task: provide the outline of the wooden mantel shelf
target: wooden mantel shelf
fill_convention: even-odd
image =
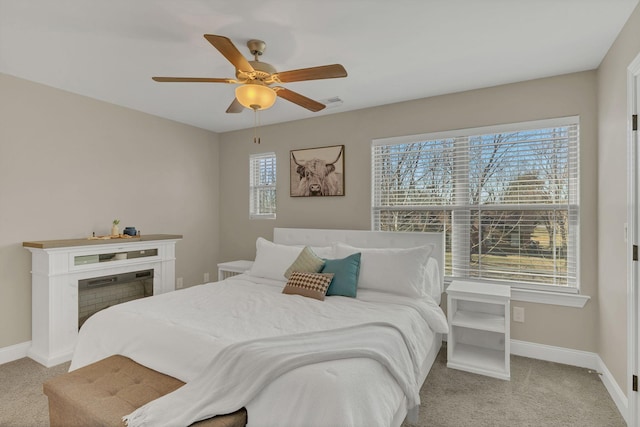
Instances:
[[[62,248],[69,247],[86,246],[112,244],[119,244],[131,242],[143,242],[163,240],[175,240],[182,239],[183,235],[165,234],[148,234],[150,235],[145,235],[128,238],[96,239],[88,239],[90,238],[78,239],[52,240],[42,241],[33,241],[23,242],[23,247],[42,249]]]

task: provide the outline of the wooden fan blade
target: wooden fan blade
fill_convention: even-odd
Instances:
[[[307,68],[281,72],[274,74],[275,79],[283,83],[312,80],[347,77],[347,73],[343,66],[339,64],[330,65]]]
[[[178,77],[152,77],[153,80],[159,82],[197,82],[220,83],[237,83],[237,81],[233,79],[225,78],[200,78]]]
[[[298,105],[311,111],[316,112],[321,110],[327,107],[323,104],[306,97],[296,92],[287,89],[282,87],[278,87],[277,94],[278,96]]]
[[[253,72],[254,69],[243,55],[242,55],[229,38],[217,35],[205,34],[204,36],[226,59],[234,65],[236,69],[247,72]]]
[[[226,111],[226,113],[240,113],[242,112],[244,108],[237,99],[238,98],[234,98],[234,100],[230,105]]]

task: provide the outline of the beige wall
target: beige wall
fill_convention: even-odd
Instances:
[[[176,274],[184,278],[185,286],[202,282],[204,271],[215,277],[218,252],[218,135],[213,133],[12,77],[0,73],[0,349],[31,340],[30,253],[21,246],[22,241],[81,237],[107,233],[114,218],[122,219],[121,226],[135,226],[144,233],[181,233],[185,238],[177,244]]]
[[[271,238],[273,226],[288,227],[370,229],[370,152],[371,140],[376,138],[457,129],[575,115],[579,115],[581,122],[581,290],[592,298],[583,309],[535,304],[513,303],[526,307],[526,324],[512,323],[512,338],[521,340],[593,352],[597,351],[597,276],[596,191],[597,179],[596,72],[586,72],[401,103],[374,108],[325,116],[261,128],[261,146],[252,143],[253,129],[220,134],[221,173],[225,181],[220,190],[221,197],[220,214],[221,260],[252,259],[255,253],[255,239],[259,236]],[[326,198],[289,198],[288,150],[345,143],[345,196]],[[249,153],[276,151],[278,164],[277,220],[248,220],[248,171]]]
[[[599,354],[623,391],[627,392],[627,327],[627,263],[628,255],[624,238],[624,224],[627,220],[627,81],[627,67],[640,52],[640,7],[637,7],[598,69],[598,168],[599,172],[598,187],[599,200],[598,204],[599,296],[600,302],[598,315],[600,324],[598,339]]]

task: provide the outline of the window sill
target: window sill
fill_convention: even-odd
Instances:
[[[585,295],[543,291],[537,290],[521,289],[511,288],[511,300],[516,301],[529,302],[579,308],[583,308],[590,299],[590,297]]]
[[[275,220],[276,218],[275,214],[273,215],[250,215],[250,220]]]
[[[528,302],[578,308],[583,308],[590,299],[589,296],[572,293],[556,292],[518,288],[511,287],[511,300],[514,301]],[[445,287],[445,293],[450,281],[450,280],[448,280]],[[482,284],[478,282],[478,286],[482,286]]]

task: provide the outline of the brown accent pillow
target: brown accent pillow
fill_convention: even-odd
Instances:
[[[287,283],[283,289],[283,294],[295,294],[320,300],[324,300],[325,295],[334,275],[333,273],[310,273],[293,271],[290,276]]]

